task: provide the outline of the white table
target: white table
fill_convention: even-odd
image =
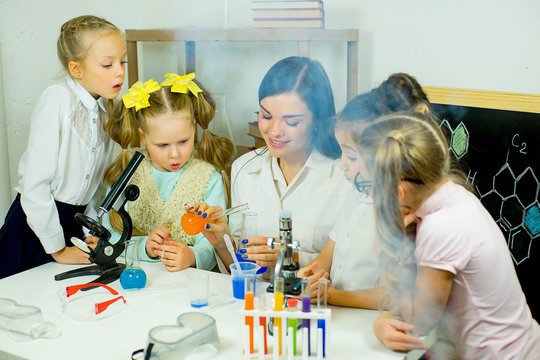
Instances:
[[[190,307],[188,298],[187,277],[188,273],[202,270],[190,269],[173,273],[167,272],[161,263],[140,263],[148,277],[147,287],[139,292],[123,291],[118,280],[110,285],[124,295],[129,304],[127,309],[108,318],[83,322],[70,319],[62,313],[57,291],[65,286],[90,282],[95,278],[88,276],[59,281],[54,280],[53,275],[82,266],[50,263],[31,270],[0,280],[0,297],[13,299],[20,304],[34,305],[41,309],[45,319],[57,325],[63,334],[58,339],[41,339],[19,342],[12,340],[6,332],[0,330],[0,359],[11,358],[5,353],[28,359],[79,359],[130,359],[133,351],[146,345],[149,330],[155,326],[176,323],[176,318],[182,313],[195,310]],[[403,359],[404,355],[387,350],[375,337],[372,330],[372,323],[379,313],[375,311],[332,307],[332,314],[328,354],[330,359]],[[215,318],[221,343],[221,347],[218,354],[214,359],[241,359],[241,321],[237,311],[243,307],[243,302],[229,302],[233,300],[230,276],[216,273],[210,272],[210,307],[204,310]],[[229,304],[216,306],[224,301]]]

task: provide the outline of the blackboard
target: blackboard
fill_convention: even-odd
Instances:
[[[477,195],[500,227],[506,239],[519,280],[535,319],[540,319],[540,292],[536,289],[540,284],[540,206],[539,202],[540,176],[540,96],[438,88],[425,88],[433,107],[433,111],[441,122],[441,127],[449,140],[450,150],[467,174],[477,192]]]

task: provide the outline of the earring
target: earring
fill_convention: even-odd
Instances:
[[[80,76],[79,74],[77,77],[78,80],[81,80],[82,78],[81,74]]]

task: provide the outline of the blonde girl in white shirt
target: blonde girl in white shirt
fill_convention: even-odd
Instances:
[[[82,16],[71,19],[62,25],[57,44],[58,56],[68,75],[61,83],[48,87],[38,100],[32,115],[28,146],[20,161],[19,168],[20,181],[15,189],[18,193],[10,209],[0,232],[0,279],[51,261],[68,264],[89,263],[87,254],[72,246],[69,240],[72,236],[84,238],[82,227],[75,221],[74,216],[77,212],[83,212],[92,217],[104,193],[102,182],[104,172],[111,158],[112,143],[102,127],[110,102],[119,94],[124,80],[126,57],[126,48],[124,36],[118,28],[106,20],[93,16]]]

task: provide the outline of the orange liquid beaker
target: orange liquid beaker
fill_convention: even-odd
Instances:
[[[195,235],[199,233],[203,230],[205,225],[207,224],[209,219],[199,216],[195,213],[187,213],[182,216],[181,221],[181,225],[184,231],[188,235]]]

